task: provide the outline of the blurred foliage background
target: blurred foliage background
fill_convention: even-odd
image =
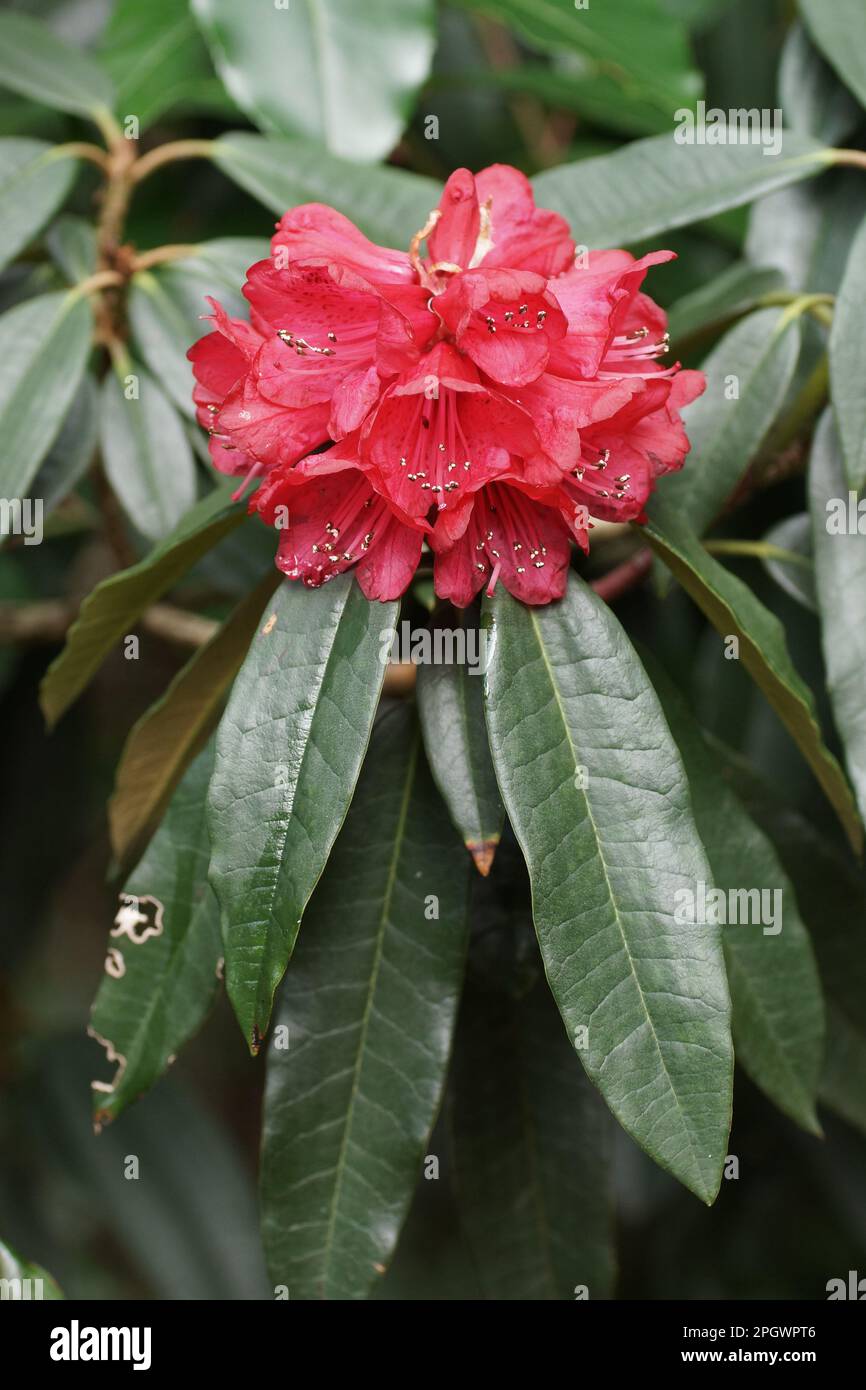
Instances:
[[[185,654],[150,634],[136,663],[115,655],[50,738],[43,730],[35,689],[57,646],[42,641],[0,645],[3,733],[0,858],[0,1226],[4,1239],[52,1272],[70,1298],[269,1298],[257,1231],[255,1177],[263,1066],[248,1059],[225,1001],[154,1092],[95,1139],[90,1122],[90,1080],[107,1074],[104,1053],[84,1035],[117,899],[104,813],[116,763],[130,724],[158,697]],[[647,4],[601,0],[611,15],[610,43],[623,56],[627,80],[611,79],[606,66],[491,20],[484,4],[442,4],[434,66],[391,161],[441,180],[456,166],[510,162],[528,171],[613,149],[624,140],[669,129],[674,109],[704,96],[709,106],[785,108],[786,125],[802,126],[801,89],[779,92],[777,74],[794,13],[785,0],[668,0],[651,7],[670,27],[647,24]],[[866,1141],[852,1128],[828,1116],[824,1141],[806,1135],[772,1109],[740,1075],[731,1152],[741,1159],[738,1179],[725,1182],[716,1207],[707,1211],[617,1131],[618,1295],[633,1298],[822,1298],[827,1279],[866,1266]],[[216,135],[249,125],[216,76],[196,22],[180,0],[31,0],[10,7],[45,19],[65,40],[102,53],[133,110],[148,113],[147,144]],[[833,292],[845,261],[839,222],[863,216],[862,175],[841,171],[664,238],[680,259],[653,272],[652,294],[669,308],[743,260],[779,271],[797,288]],[[838,834],[782,727],[736,663],[717,661],[717,640],[678,589],[661,599],[643,591],[627,598],[618,615],[666,661],[704,725],[744,755],[796,812],[809,812],[832,843]],[[225,236],[268,236],[273,217],[205,161],[168,166],[136,196],[126,234],[139,248]],[[441,1179],[421,1184],[394,1264],[380,1288],[380,1298],[474,1298],[480,1293],[448,1183],[447,1107],[430,1149],[442,1157]],[[81,595],[112,568],[92,483],[84,478],[43,545],[30,551],[11,541],[0,553],[0,605]],[[230,537],[186,581],[218,616],[262,569],[271,544],[263,529],[261,552],[251,557]],[[782,617],[797,665],[815,690],[823,687],[817,620],[753,564],[740,562],[765,603]],[[82,138],[81,122],[0,92],[0,136],[24,134],[54,141]],[[759,538],[777,521],[805,508],[801,476],[756,495],[736,517],[736,535]],[[58,269],[41,255],[0,275],[2,308],[57,281]],[[489,910],[529,924],[529,907],[520,882],[507,891],[478,883]],[[92,218],[96,172],[83,171],[66,212]],[[683,361],[697,365],[713,338],[685,335]],[[826,911],[863,911],[856,884]],[[136,1183],[122,1177],[124,1155],[139,1154],[144,1176]],[[438,139],[425,137],[429,115],[439,117]]]

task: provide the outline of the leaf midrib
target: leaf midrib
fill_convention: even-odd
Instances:
[[[618,907],[588,791],[583,792],[583,798],[597,848],[598,859],[603,869],[607,891],[631,974],[638,991],[640,1001],[666,1081],[676,1104],[681,1125],[694,1161],[696,1174],[700,1177],[703,1188],[704,1173],[692,1133],[681,1104],[677,1090],[670,1076],[656,1031],[635,966]],[[556,705],[575,768],[581,766],[571,736],[571,732],[551,665],[548,658],[535,611],[529,608],[530,618],[543,663],[547,672]]]

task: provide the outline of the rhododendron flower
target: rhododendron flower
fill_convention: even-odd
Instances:
[[[682,466],[689,446],[679,412],[704,389],[702,374],[661,364],[668,347],[665,313],[642,291],[647,272],[673,255],[663,250],[638,259],[619,249],[576,255],[568,226],[557,213],[536,208],[528,180],[515,169],[497,165],[475,176],[463,168],[449,177],[440,202],[405,252],[374,245],[341,213],[317,203],[296,208],[280,219],[268,259],[250,267],[244,289],[250,321],[232,319],[214,302],[211,331],[191,349],[199,421],[208,428],[214,465],[243,479],[264,478],[249,506],[280,531],[277,565],[289,577],[315,587],[351,567],[368,598],[394,599],[408,588],[426,543],[433,557],[435,592],[462,607],[500,582],[522,601],[538,605],[562,596],[574,541],[587,551],[592,520],[639,521],[658,477]]]

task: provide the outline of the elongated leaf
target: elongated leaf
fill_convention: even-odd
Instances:
[[[136,722],[126,742],[116,773],[115,789],[107,809],[113,853],[121,863],[127,859],[148,829],[152,827],[188,766],[216,726],[226,694],[241,665],[258,622],[263,605],[276,586],[280,575],[274,566],[259,586],[240,602],[209,643],[198,649],[174,679],[163,696]]]
[[[668,327],[675,350],[679,342],[715,324],[720,324],[754,307],[761,296],[778,289],[784,284],[781,275],[776,269],[753,266],[740,262],[736,263],[696,290],[684,296],[674,304],[669,313]]]
[[[351,218],[367,236],[381,244],[407,248],[414,233],[424,225],[432,208],[437,207],[442,189],[434,180],[393,168],[361,168],[305,141],[273,139],[240,132],[223,135],[214,142],[212,157],[222,172],[270,209],[280,215],[292,206],[309,201],[324,201]]]
[[[619,1122],[655,1160],[708,1203],[713,1200],[720,1184],[730,1118],[732,1058],[728,996],[718,927],[675,921],[676,892],[712,878],[691,814],[684,772],[652,687],[612,612],[574,575],[564,600],[535,611],[500,593],[488,602],[494,648],[489,664],[486,708],[492,753],[505,806],[530,870],[535,923],[550,986],[581,1060]]]
[[[243,1032],[254,1054],[268,1028],[274,993],[292,953],[302,915],[344,820],[367,746],[397,614],[397,605],[367,602],[349,574],[313,591],[286,581],[268,603],[218,730],[216,764],[210,790],[211,880],[221,906],[228,992]]]
[[[833,806],[856,853],[862,844],[863,831],[848,783],[839,764],[824,743],[816,715],[813,696],[793,666],[787,647],[784,630],[778,620],[737,577],[711,557],[673,509],[660,505],[657,498],[653,519],[645,532],[648,541],[722,637],[735,636],[739,639],[739,657],[790,733]]]
[[[25,1261],[0,1240],[0,1301],[37,1299],[56,1301],[63,1299],[63,1295],[55,1280],[39,1265]]]
[[[862,106],[866,106],[866,12],[859,0],[834,0],[831,5],[822,0],[799,0],[799,8],[813,39],[842,79],[859,100]]]
[[[724,750],[734,787],[749,811],[773,840],[783,865],[793,881],[803,917],[810,926],[827,1004],[827,1046],[820,1088],[821,1100],[866,1134],[866,951],[866,884],[863,873],[837,845],[822,837],[808,821],[785,805],[728,750]]]
[[[776,1105],[805,1129],[820,1133],[815,1107],[824,1043],[824,1011],[820,982],[810,939],[799,913],[795,894],[768,838],[749,817],[725,780],[724,771],[707,745],[683,698],[654,661],[647,666],[685,765],[697,827],[706,850],[716,888],[726,894],[722,939],[731,994],[733,1031],[737,1060]],[[728,905],[735,906],[737,921],[729,920]],[[759,903],[741,896],[759,892]]]
[[[130,361],[122,376],[113,371],[105,378],[101,403],[101,447],[105,471],[127,515],[138,531],[151,540],[161,540],[171,532],[195,501],[196,489],[195,465],[190,444],[180,419],[156,380],[136,363]],[[134,394],[129,394],[128,383],[134,382]]]
[[[627,101],[664,110],[670,123],[671,113],[679,103],[689,104],[702,93],[703,83],[700,73],[693,66],[685,29],[662,0],[618,0],[616,7],[601,5],[576,7],[572,0],[458,0],[469,9],[478,10],[513,28],[533,45],[556,54],[575,49],[590,65],[590,74],[604,80]]]
[[[264,1240],[271,1276],[293,1298],[365,1298],[390,1260],[416,1184],[442,1092],[464,968],[468,863],[426,769],[413,711],[406,705],[388,711],[379,722],[352,808],[305,918],[300,939],[279,997],[279,1031],[269,1049],[261,1180]]]
[[[53,725],[86,686],[114,644],[124,635],[142,612],[175,584],[196,561],[246,518],[244,509],[230,502],[230,487],[216,488],[188,512],[173,534],[136,565],[103,581],[83,602],[78,618],[69,631],[65,648],[48,669],[40,689],[41,708],[48,723]]]
[[[485,1297],[498,1300],[609,1298],[614,1273],[612,1179],[613,1121],[570,1047],[545,980],[532,930],[526,873],[501,875],[508,859],[521,859],[513,843],[503,846],[493,879],[475,896],[468,982],[461,1005],[452,1070],[452,1093],[447,1111],[453,1142],[456,1196]]]
[[[568,219],[576,239],[590,247],[620,246],[640,240],[742,204],[788,184],[821,173],[831,158],[818,143],[786,131],[782,151],[776,158],[766,158],[760,145],[701,146],[676,144],[670,134],[635,141],[615,152],[545,171],[534,179],[536,199],[541,206],[554,208]]]
[[[176,1054],[201,1025],[216,996],[221,945],[218,906],[207,880],[210,846],[206,824],[207,789],[213,766],[212,743],[199,755],[176,790],[164,820],[125,886],[109,937],[106,970],[94,1004],[90,1030],[102,1042],[117,1069],[111,1082],[94,1084],[94,1118],[97,1125],[110,1122],[162,1075]]]
[[[70,284],[75,284],[96,272],[97,248],[96,229],[92,223],[77,215],[65,214],[55,221],[46,234],[45,241],[50,254],[60,268]]]
[[[860,119],[860,112],[856,101],[839,82],[831,69],[814,46],[802,24],[796,21],[790,28],[786,37],[779,68],[779,97],[786,123],[793,129],[832,145],[840,144],[856,127]]]
[[[12,261],[46,223],[67,195],[77,171],[78,162],[65,156],[58,156],[50,145],[42,141],[26,139],[1,139],[0,144],[0,269]]]
[[[682,518],[700,535],[707,529],[740,480],[784,404],[797,362],[800,344],[799,323],[784,311],[768,308],[747,317],[729,331],[701,366],[707,377],[706,391],[682,413],[691,448],[683,471],[665,480],[664,506],[676,506]]]
[[[353,0],[303,0],[289,8],[261,6],[254,23],[232,0],[193,0],[192,8],[201,25],[220,75],[237,103],[258,127],[270,133],[307,136],[347,159],[372,162],[382,159],[396,144],[411,113],[416,93],[429,74],[434,48],[434,6],[431,0],[369,0],[360,8]]]
[[[420,664],[417,679],[417,700],[427,755],[434,776],[454,822],[481,875],[488,875],[502,831],[503,812],[487,742],[482,696],[483,660],[471,668],[465,660],[448,660]],[[465,610],[453,610],[447,619],[443,617],[430,630],[442,641],[456,641],[465,634],[466,653],[478,634],[476,620]],[[481,656],[480,648],[475,649],[476,656]]]
[[[866,484],[866,393],[863,388],[862,362],[866,356],[866,325],[864,321],[864,302],[866,298],[866,218],[851,245],[835,309],[830,339],[830,366],[832,399],[843,452],[848,487],[859,493]]]
[[[45,25],[27,16],[8,12],[0,14],[0,85],[20,93],[41,105],[79,115],[101,116],[110,112],[114,102],[114,90],[110,79],[98,63],[79,49],[62,41]]]
[[[768,554],[763,561],[766,570],[782,589],[803,606],[813,612],[818,611],[812,554],[811,522],[808,514],[804,512],[785,519],[770,529],[764,538],[766,545],[788,553],[790,559],[780,555]]]
[[[816,586],[822,626],[822,645],[834,718],[844,744],[847,764],[862,816],[866,816],[866,535],[849,525],[850,499],[843,470],[839,439],[829,409],[823,416],[816,431],[810,463],[809,485]]]
[[[133,277],[129,298],[129,313],[135,347],[179,409],[191,417],[195,416],[192,401],[193,379],[191,365],[186,356],[188,347],[210,329],[202,317],[212,312],[207,296],[217,297],[229,314],[246,317],[248,306],[241,293],[247,269],[269,254],[269,242],[248,238],[227,238],[201,244],[192,255],[151,272],[140,272]]]
[[[55,438],[83,376],[90,346],[92,315],[88,301],[62,291],[26,301],[0,317],[0,436],[4,440],[0,465],[0,495],[9,498],[23,497]]]

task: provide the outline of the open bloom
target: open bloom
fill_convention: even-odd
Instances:
[[[703,376],[661,364],[668,347],[664,312],[642,291],[647,271],[673,254],[662,250],[637,260],[625,251],[576,252],[568,226],[556,212],[536,208],[528,179],[511,167],[494,166],[475,175],[462,168],[449,177],[439,204],[405,252],[376,246],[335,209],[314,203],[291,210],[278,223],[269,259],[250,267],[244,289],[250,320],[232,319],[214,302],[211,331],[191,349],[199,421],[208,428],[214,465],[243,479],[263,478],[249,505],[279,531],[277,565],[288,576],[315,587],[351,567],[368,598],[395,599],[409,586],[426,542],[433,557],[436,592],[460,606],[500,582],[525,603],[540,604],[562,596],[574,541],[586,551],[593,520],[638,521],[660,475],[681,467],[689,447],[679,411],[704,389]]]

